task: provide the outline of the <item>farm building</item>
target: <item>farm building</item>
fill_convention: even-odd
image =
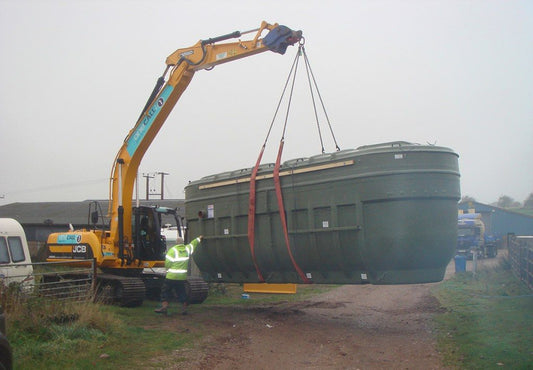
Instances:
[[[465,213],[469,212],[473,212],[481,214],[482,220],[485,225],[487,233],[492,234],[500,238],[504,237],[506,234],[511,233],[518,235],[533,235],[533,216],[530,216],[509,210],[477,202],[465,202],[463,203],[459,203],[458,208]]]
[[[90,200],[78,202],[48,202],[14,203],[8,204],[0,207],[0,218],[14,218],[23,226],[28,241],[33,254],[46,242],[48,235],[54,232],[62,232],[68,230],[71,224],[76,229],[84,228],[90,223],[89,206],[96,202],[99,206],[103,214],[107,216],[108,204],[108,200],[91,201]],[[144,206],[158,206],[176,209],[178,213],[182,218],[185,214],[184,207],[184,200],[180,199],[171,200],[167,199],[165,200],[141,200],[140,204]],[[174,224],[173,220],[170,219],[162,221]]]

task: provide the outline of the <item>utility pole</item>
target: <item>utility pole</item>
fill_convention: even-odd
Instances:
[[[146,200],[149,200],[149,183],[150,179],[154,178],[156,176],[149,173],[146,173],[142,176],[146,178]]]
[[[150,195],[160,195],[160,199],[164,201],[164,177],[170,173],[162,172],[157,172],[155,173],[146,173],[142,176],[146,178],[146,200],[150,200]],[[156,175],[160,175],[161,177],[160,189],[160,193],[156,193],[154,192],[150,194],[150,179],[154,179]]]
[[[161,175],[161,186],[160,190],[161,200],[165,199],[164,198],[164,177],[165,175],[169,175],[169,173],[161,172],[156,173],[160,175]]]

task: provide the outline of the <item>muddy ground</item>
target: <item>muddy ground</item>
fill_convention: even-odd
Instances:
[[[362,285],[338,287],[328,292],[300,302],[269,304],[263,303],[246,307],[224,306],[216,307],[205,312],[195,312],[193,305],[188,316],[170,315],[166,324],[174,327],[178,335],[193,335],[200,330],[209,334],[198,340],[193,349],[178,350],[171,354],[154,362],[166,369],[372,369],[446,369],[437,348],[431,320],[434,315],[442,310],[437,300],[431,295],[430,290],[434,284],[387,286]],[[455,269],[453,261],[447,268],[446,279],[453,274]],[[481,266],[486,261],[478,261]]]

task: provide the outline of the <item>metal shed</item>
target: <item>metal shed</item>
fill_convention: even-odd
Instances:
[[[477,202],[465,202],[459,204],[458,208],[466,213],[470,210],[474,210],[475,212],[480,214],[485,225],[487,233],[492,234],[500,238],[509,233],[512,233],[518,235],[533,235],[533,216],[530,216],[509,210]]]

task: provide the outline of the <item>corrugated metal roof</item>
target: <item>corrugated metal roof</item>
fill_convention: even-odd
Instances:
[[[501,237],[508,233],[514,233],[518,235],[533,235],[533,216],[520,213],[514,211],[493,206],[477,202],[466,202],[462,203],[459,203],[458,208],[466,212],[469,209],[473,209],[482,215],[487,232]]]
[[[462,210],[466,211],[471,208],[476,210],[476,212],[498,212],[510,214],[527,218],[533,219],[533,216],[532,216],[511,210],[498,207],[482,203],[477,202],[462,202],[458,204],[458,208]]]
[[[28,225],[33,224],[45,224],[50,222],[49,219],[54,224],[67,224],[71,223],[74,225],[87,224],[90,203],[95,201],[86,200],[81,202],[44,202],[16,203],[0,206],[0,217],[5,218],[5,217],[14,218],[22,224]],[[184,215],[184,199],[164,200],[157,200],[140,200],[141,205],[154,205],[172,208],[178,208],[179,215]],[[107,214],[108,206],[108,200],[97,200],[104,214]]]

